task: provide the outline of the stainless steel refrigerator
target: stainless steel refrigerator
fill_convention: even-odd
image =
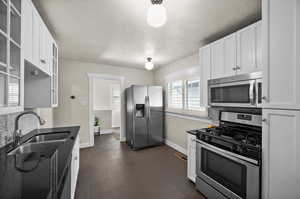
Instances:
[[[164,140],[163,127],[163,92],[162,87],[158,86],[147,86],[133,85],[126,89],[126,143],[134,149],[138,149],[151,146],[159,145],[163,144]]]

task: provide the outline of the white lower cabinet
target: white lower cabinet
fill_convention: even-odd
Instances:
[[[79,146],[79,135],[78,135],[75,142],[72,153],[71,171],[71,199],[73,199],[75,196],[76,185],[77,183],[77,179],[79,171],[79,160],[80,156],[79,151],[80,147]]]
[[[187,175],[188,179],[189,179],[194,182],[196,181],[196,136],[188,133],[187,136],[187,154],[188,158],[187,165]]]
[[[300,199],[300,188],[299,190],[300,179],[300,111],[282,110],[263,109],[263,142],[262,146],[263,154],[263,170],[262,175],[263,189],[263,199],[281,199],[285,198],[290,199]]]

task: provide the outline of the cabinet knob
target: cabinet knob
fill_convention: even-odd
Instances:
[[[39,60],[41,61],[41,63],[45,64],[47,62],[43,59]]]
[[[262,100],[266,101],[267,99],[267,97],[266,96],[262,96]]]
[[[240,70],[242,68],[240,66],[236,66],[236,70]]]
[[[263,117],[262,122],[266,123],[268,121],[266,120],[268,119],[264,118]]]
[[[231,68],[235,71],[238,69],[235,67]]]

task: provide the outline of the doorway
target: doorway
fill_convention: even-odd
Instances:
[[[100,136],[106,134],[112,134],[115,138],[121,142],[125,140],[125,113],[123,109],[123,104],[124,98],[123,94],[124,88],[124,77],[120,76],[116,76],[99,74],[88,74],[89,82],[89,108],[90,142],[90,146],[94,146],[95,136]]]

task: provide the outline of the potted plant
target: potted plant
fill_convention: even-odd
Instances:
[[[94,134],[96,135],[100,135],[100,122],[99,118],[95,116],[94,121]]]

